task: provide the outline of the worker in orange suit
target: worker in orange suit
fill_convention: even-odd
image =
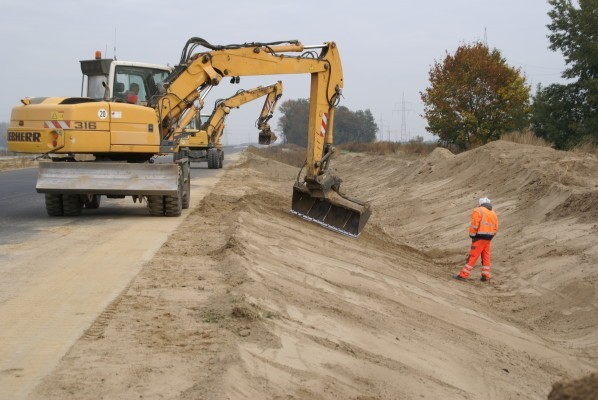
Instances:
[[[490,280],[491,276],[491,241],[497,233],[498,229],[498,218],[496,214],[492,209],[491,200],[485,197],[479,199],[479,206],[473,210],[469,230],[469,235],[472,240],[471,248],[469,252],[466,264],[454,278],[460,280],[465,280],[469,278],[471,272],[480,256],[482,260],[481,281],[486,282]]]

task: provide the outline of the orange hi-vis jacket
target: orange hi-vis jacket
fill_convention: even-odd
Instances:
[[[469,236],[474,239],[480,239],[491,240],[496,234],[498,230],[498,218],[494,211],[483,206],[473,209],[469,231]]]

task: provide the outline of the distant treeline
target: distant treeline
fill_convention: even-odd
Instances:
[[[353,111],[344,106],[340,106],[336,108],[334,119],[334,143],[339,144],[354,142],[372,142],[376,140],[376,135],[379,130],[370,109]],[[287,100],[280,105],[279,110],[281,116],[278,125],[284,139],[284,143],[288,144],[292,143],[303,147],[307,147],[307,139],[309,112],[310,104],[308,99],[298,99],[294,100]]]

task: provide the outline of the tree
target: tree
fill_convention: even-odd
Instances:
[[[335,111],[334,118],[334,143],[339,144],[350,142],[370,142],[375,140],[378,128],[373,116],[369,109],[354,112],[343,106],[339,106]],[[282,115],[279,120],[278,127],[282,132],[285,137],[287,142],[297,144],[305,147],[307,144],[307,138],[309,111],[309,101],[306,99],[298,99],[296,100],[288,100],[282,103],[279,110]]]
[[[497,49],[490,50],[483,42],[460,46],[453,55],[447,54],[443,62],[436,62],[429,72],[430,87],[420,93],[424,106],[424,116],[428,123],[427,130],[436,135],[445,143],[456,145],[460,150],[470,148],[472,144],[481,144],[498,139],[505,132],[526,127],[529,110],[530,88],[520,70],[510,67]]]
[[[341,106],[336,109],[334,120],[334,142],[337,144],[352,142],[370,142],[375,141],[377,133],[379,129],[369,109],[352,112],[347,107]]]
[[[551,44],[550,49],[554,51],[560,50],[563,54],[568,67],[563,73],[563,78],[577,79],[576,82],[564,85],[556,84],[543,88],[539,88],[533,100],[533,108],[532,127],[538,136],[554,142],[558,149],[568,149],[585,140],[598,141],[598,0],[579,0],[577,9],[571,0],[548,0],[553,9],[548,13],[552,21],[547,27],[551,32],[548,36]]]
[[[582,82],[595,81],[598,76],[598,0],[578,0],[579,8],[575,8],[571,0],[549,0],[548,3],[554,8],[547,13],[553,21],[547,26],[551,32],[548,36],[551,43],[549,48],[554,51],[560,50],[565,57],[566,64],[570,67],[563,72],[563,77],[570,78],[579,78]]]
[[[531,125],[536,135],[554,144],[557,149],[568,149],[581,142],[590,133],[586,131],[584,124],[584,116],[590,114],[589,106],[581,89],[575,84],[564,85],[554,84],[544,88],[539,86],[533,102]]]
[[[309,109],[309,101],[306,99],[298,99],[296,100],[287,100],[282,103],[279,108],[281,115],[278,123],[278,127],[282,132],[285,138],[285,143],[293,143],[305,147],[307,146],[307,132]]]

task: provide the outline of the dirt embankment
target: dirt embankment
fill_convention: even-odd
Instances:
[[[548,149],[497,142],[457,156],[440,149],[421,159],[396,156],[343,155],[334,162],[344,180],[343,189],[355,197],[372,200],[374,213],[361,238],[353,240],[300,220],[289,213],[291,186],[298,169],[251,155],[227,173],[219,185],[187,219],[153,259],[93,325],[37,390],[34,398],[41,398],[322,399],[519,398],[546,399],[553,383],[563,378],[577,378],[598,369],[598,270],[598,217],[598,161],[595,156],[558,152]],[[494,283],[459,282],[450,278],[463,264],[468,245],[467,226],[470,210],[482,194],[493,199],[502,227],[494,243]]]
[[[0,156],[0,171],[16,169],[23,168],[28,168],[32,167],[37,166],[38,162],[34,157],[30,156],[25,156],[15,157],[3,156],[5,157]]]

